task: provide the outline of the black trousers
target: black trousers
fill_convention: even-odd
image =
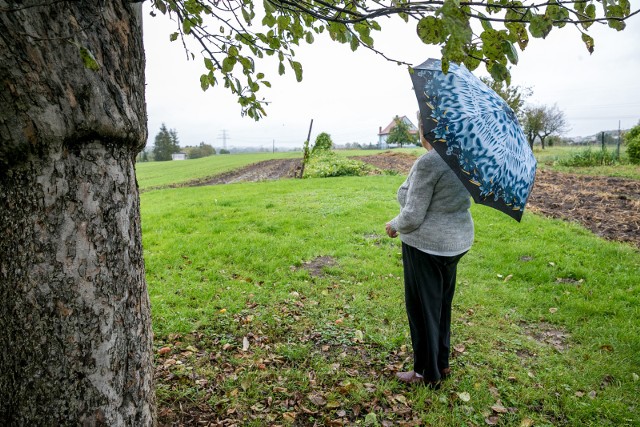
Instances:
[[[424,376],[426,381],[436,381],[440,379],[442,370],[449,367],[451,310],[456,280],[457,266],[464,253],[453,257],[430,255],[404,243],[402,247],[405,288],[405,301],[409,324],[414,357],[414,371]]]

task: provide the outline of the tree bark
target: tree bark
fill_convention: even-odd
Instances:
[[[0,425],[14,426],[146,426],[155,424],[155,401],[152,380],[152,335],[142,249],[138,191],[134,167],[135,154],[143,147],[147,137],[144,91],[144,53],[142,44],[141,5],[121,0],[106,2],[0,1],[0,231]],[[100,66],[99,71],[84,67],[80,48],[89,49]]]

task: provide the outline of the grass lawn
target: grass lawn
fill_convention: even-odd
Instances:
[[[177,420],[185,413],[213,414],[209,420],[228,419],[239,425],[399,425],[610,426],[639,425],[640,363],[640,255],[634,247],[602,240],[580,227],[526,213],[521,224],[487,207],[473,206],[477,242],[460,264],[453,318],[453,376],[439,391],[403,387],[392,378],[394,370],[410,368],[410,343],[403,304],[402,271],[399,240],[384,237],[384,223],[398,212],[394,194],[404,177],[383,175],[365,177],[293,180],[147,191],[141,196],[143,239],[157,354],[157,388],[162,422]],[[153,182],[138,165],[142,185],[166,185]]]

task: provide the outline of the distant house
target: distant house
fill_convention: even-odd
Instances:
[[[389,146],[386,142],[389,135],[392,130],[396,125],[396,120],[401,120],[408,125],[410,129],[408,133],[414,134],[418,134],[418,128],[405,116],[400,117],[396,116],[385,128],[379,127],[378,140],[378,147],[381,149],[388,148]]]
[[[173,153],[172,156],[172,160],[186,160],[187,158],[187,154],[183,152],[178,152],[180,153]]]

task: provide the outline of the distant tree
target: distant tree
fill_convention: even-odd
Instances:
[[[326,132],[322,132],[316,137],[315,142],[310,154],[312,156],[316,155],[322,152],[330,151],[333,147],[333,142],[330,135]]]
[[[564,114],[556,105],[548,106],[531,106],[523,108],[523,130],[532,149],[536,138],[540,141],[542,149],[544,149],[547,138],[551,136],[560,136],[568,131],[568,125]]]
[[[167,161],[172,159],[171,155],[180,151],[177,134],[176,130],[168,130],[165,124],[163,122],[160,132],[156,135],[153,150],[155,161]]]
[[[226,149],[223,148],[219,150],[219,154],[230,154],[230,151]]]
[[[519,120],[523,121],[523,109],[526,99],[531,96],[532,92],[531,88],[514,85],[508,85],[503,81],[497,81],[492,78],[486,77],[481,77],[480,80],[488,86],[504,99],[517,116]]]
[[[405,144],[415,144],[417,140],[417,135],[410,133],[410,125],[400,118],[397,115],[394,120],[395,124],[391,130],[387,138],[386,142],[390,144],[397,144],[401,147]]]
[[[551,135],[547,140],[547,146],[551,147],[552,146],[558,146],[564,144],[564,141],[562,137],[558,135]]]
[[[198,146],[194,147],[189,146],[184,148],[184,150],[187,154],[188,158],[193,159],[211,156],[216,154],[216,151],[214,147],[208,144],[201,142]]]

